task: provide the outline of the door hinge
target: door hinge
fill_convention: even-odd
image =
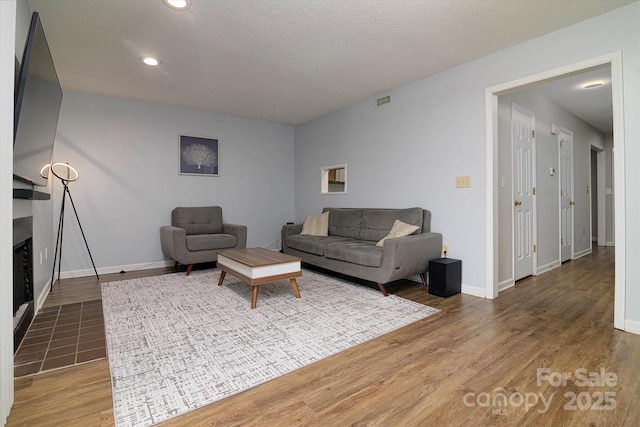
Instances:
[[[533,187],[532,192],[533,195],[536,195],[536,187]]]
[[[535,130],[532,130],[531,134],[532,138],[535,138]]]
[[[537,248],[535,244],[533,246],[533,252],[535,253]]]
[[[564,241],[562,237],[561,240],[561,245],[564,246]]]

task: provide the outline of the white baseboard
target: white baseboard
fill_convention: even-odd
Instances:
[[[547,272],[560,266],[561,264],[559,260],[557,260],[549,263],[545,265],[539,266],[536,269],[536,273],[534,274],[538,275]]]
[[[486,289],[468,285],[462,283],[461,288],[461,293],[478,297],[482,298],[486,298]]]
[[[511,278],[508,279],[498,283],[498,292],[508,289],[515,286],[515,281]]]
[[[640,335],[640,322],[627,319],[625,321],[625,331],[628,332]]]
[[[39,310],[43,305],[45,301],[47,296],[49,295],[51,286],[51,279],[49,278],[45,284],[45,285],[39,295],[38,295],[34,309],[34,315],[38,313]]]
[[[607,241],[605,244],[605,246],[609,246],[611,247],[615,246],[615,243],[610,241]]]
[[[97,269],[99,275],[106,274],[118,273],[121,271],[134,271],[151,269],[169,267],[174,265],[174,261],[170,260],[164,260],[148,263],[105,267]],[[96,274],[93,269],[86,269],[84,270],[66,271],[60,273],[60,277],[63,279],[92,276]]]
[[[592,253],[592,249],[590,248],[588,248],[584,250],[576,253],[574,253],[574,255],[572,259],[577,259],[590,254]]]

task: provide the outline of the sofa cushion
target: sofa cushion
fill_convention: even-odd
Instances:
[[[324,250],[324,256],[328,258],[370,267],[380,267],[382,264],[383,252],[382,248],[375,246],[375,243],[362,241],[336,242],[326,246]]]
[[[347,238],[336,236],[329,236],[325,237],[302,235],[299,234],[295,235],[287,236],[286,245],[289,247],[300,251],[322,256],[324,255],[324,250],[327,245],[337,242],[351,240]]]
[[[388,234],[376,243],[376,246],[383,247],[384,241],[388,239],[391,239],[410,235],[411,234],[416,231],[419,227],[416,225],[407,224],[399,220],[396,220]]]
[[[212,250],[217,249],[232,248],[236,246],[238,241],[237,237],[229,234],[201,234],[197,235],[187,235],[186,240],[186,245],[188,250],[193,252],[198,251]]]
[[[318,236],[322,236],[326,237],[328,234],[328,230],[329,212],[325,212],[318,216],[307,215],[304,222],[302,230],[300,234],[303,235]]]
[[[339,236],[356,239],[360,239],[360,231],[363,209],[345,208],[324,208],[325,212],[330,212],[329,219],[329,235]]]
[[[397,219],[407,224],[419,226],[413,234],[421,233],[422,229],[423,209],[419,208],[395,209],[363,209],[362,222],[360,237],[362,240],[373,241],[377,242],[388,234]]]
[[[187,235],[202,234],[221,233],[223,228],[222,213],[221,207],[217,206],[211,206],[209,207],[177,207],[172,212],[172,225],[178,227],[185,229]]]

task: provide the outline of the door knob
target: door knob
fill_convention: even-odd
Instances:
[[[522,203],[521,201],[517,200],[514,202],[515,207],[516,206],[520,206]]]

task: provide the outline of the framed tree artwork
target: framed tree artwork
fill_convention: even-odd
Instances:
[[[218,139],[199,137],[184,135],[179,135],[179,174],[186,175],[215,176],[219,176],[219,152]]]

